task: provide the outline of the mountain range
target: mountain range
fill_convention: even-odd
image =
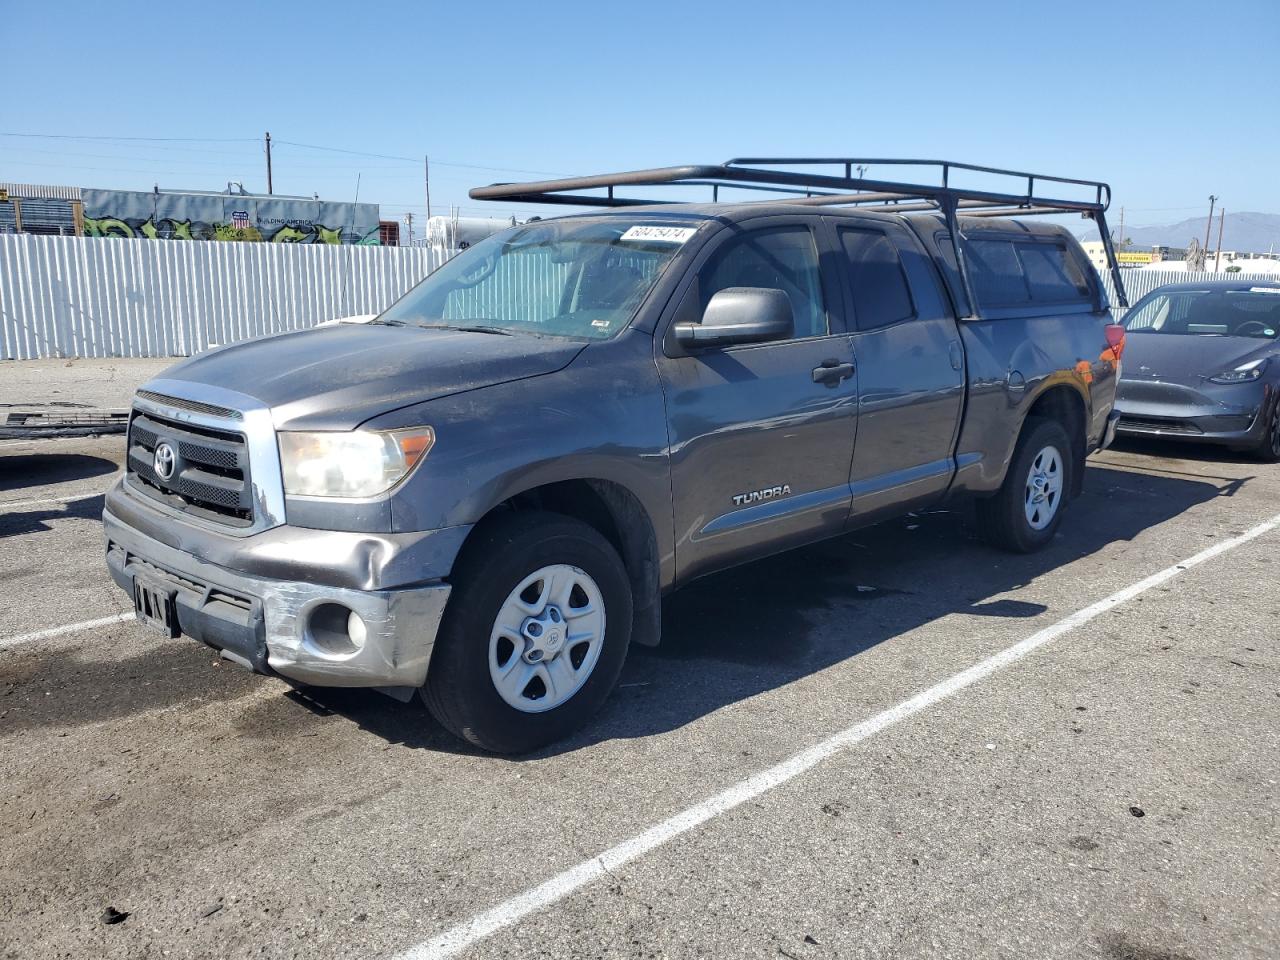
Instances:
[[[1222,241],[1223,250],[1259,253],[1267,253],[1274,247],[1280,253],[1280,215],[1254,212],[1228,213],[1225,218]],[[1203,245],[1205,236],[1207,218],[1202,216],[1163,226],[1124,226],[1124,237],[1138,247],[1161,245],[1184,248],[1192,238]],[[1210,231],[1209,250],[1217,249],[1219,218],[1215,214]],[[1119,240],[1118,212],[1114,206],[1108,213],[1108,225]],[[1082,240],[1099,239],[1097,229],[1078,236]]]

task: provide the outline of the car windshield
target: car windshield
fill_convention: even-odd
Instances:
[[[1156,291],[1139,301],[1123,320],[1128,332],[1201,336],[1227,336],[1274,340],[1280,337],[1280,287],[1260,286],[1251,288]]]
[[[697,226],[610,217],[530,223],[499,233],[467,249],[435,271],[377,319],[383,323],[487,330],[605,340],[625,328],[680,246],[694,234]]]

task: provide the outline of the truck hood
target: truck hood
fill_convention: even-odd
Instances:
[[[1276,343],[1247,337],[1228,337],[1131,333],[1127,338],[1123,356],[1122,379],[1133,381],[1158,381],[1199,387],[1202,380],[1276,351]]]
[[[209,384],[251,395],[271,407],[277,429],[353,430],[370,418],[398,408],[483,387],[555,372],[567,366],[586,345],[562,339],[379,325],[342,325],[272,336],[216,349],[176,364],[162,375],[166,379]]]

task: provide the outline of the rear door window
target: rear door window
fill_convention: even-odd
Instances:
[[[870,329],[889,325],[916,317],[916,309],[898,250],[890,239],[880,230],[856,228],[839,229],[840,240],[849,262],[849,281],[852,295],[855,321],[860,329]]]

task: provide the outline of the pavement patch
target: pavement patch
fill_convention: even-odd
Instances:
[[[1023,659],[1035,650],[1187,571],[1268,533],[1280,526],[1279,514],[1087,606],[994,655],[904,701],[726,789],[575,866],[395,956],[395,960],[442,960],[459,954],[492,935],[553,904],[686,833],[790,781],[828,759]]]

